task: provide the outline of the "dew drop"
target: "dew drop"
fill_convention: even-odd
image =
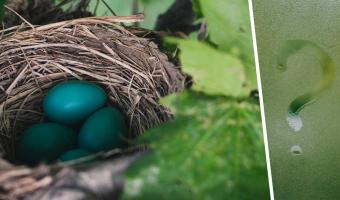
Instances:
[[[303,123],[301,117],[298,115],[292,114],[288,114],[286,120],[287,118],[288,125],[296,132],[300,131],[303,125]]]
[[[298,145],[293,145],[290,150],[290,152],[294,155],[299,156],[297,155],[302,155],[303,152],[301,147]]]
[[[278,64],[277,67],[278,70],[282,71],[286,71],[287,67],[287,66],[282,64]]]

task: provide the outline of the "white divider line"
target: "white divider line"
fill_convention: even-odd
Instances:
[[[274,193],[273,186],[271,169],[270,160],[269,150],[267,132],[266,124],[264,107],[263,100],[262,88],[260,72],[259,63],[258,52],[256,39],[256,35],[254,17],[252,2],[252,0],[248,0],[250,18],[252,34],[253,44],[255,62],[256,66],[256,70],[258,87],[260,103],[261,114],[262,120],[263,133],[265,149],[267,166],[268,179],[269,183],[270,195],[271,200],[274,200]]]

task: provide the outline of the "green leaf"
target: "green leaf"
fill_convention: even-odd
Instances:
[[[260,113],[258,104],[252,100],[210,96],[195,92],[187,92],[177,96],[166,97],[165,101],[175,111],[176,119],[149,131],[143,135],[140,141],[151,145],[152,153],[128,170],[126,177],[126,182],[123,199],[225,199],[226,196],[230,199],[269,199],[269,190],[267,178],[265,157],[262,136]]]
[[[145,14],[145,20],[141,23],[141,27],[150,29],[154,29],[155,25],[159,15],[165,13],[168,8],[172,5],[175,0],[141,0],[140,3],[140,12],[144,12]]]
[[[122,16],[131,15],[132,11],[132,6],[131,8],[132,3],[132,0],[123,0],[125,1],[117,0],[105,0],[105,1],[107,4],[117,15]],[[98,16],[111,16],[113,15],[108,8],[102,1],[103,0],[99,0],[99,2],[95,15]],[[97,0],[91,0],[89,6],[89,11],[92,12],[95,10],[97,4]]]
[[[240,96],[249,94],[249,90],[243,86],[245,81],[244,68],[240,60],[234,56],[217,50],[204,43],[194,40],[186,40],[171,38],[169,38],[165,41],[172,43],[178,43],[180,50],[180,57],[183,67],[184,72],[188,73],[193,76],[195,82],[193,89],[197,91],[202,91],[209,94]]]
[[[196,0],[199,2],[201,10],[208,25],[209,38],[214,43],[222,50],[236,55],[244,62],[247,78],[247,86],[251,89],[257,88],[255,64],[254,61],[253,47],[249,14],[248,1],[244,0]]]

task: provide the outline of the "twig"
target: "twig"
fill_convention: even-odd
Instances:
[[[94,14],[97,15],[98,5],[99,7],[100,0],[96,0],[96,3],[94,8],[93,11]]]
[[[35,30],[35,27],[30,23],[23,17],[15,11],[9,7],[5,5],[5,8],[9,10],[15,14],[16,15],[27,24],[34,30]]]
[[[113,10],[106,2],[105,0],[100,0],[109,10],[114,16],[118,16],[117,15]]]
[[[132,5],[132,14],[134,15],[139,13],[139,7],[138,0],[133,0]],[[139,27],[139,23],[137,21],[136,23],[135,21],[134,26]]]
[[[61,22],[54,23],[38,27],[38,28],[35,29],[39,31],[46,30],[53,28],[69,25],[81,23],[86,24],[92,24],[101,23],[105,23],[109,25],[113,23],[130,23],[142,21],[144,20],[144,14],[137,14],[139,15],[123,16],[110,16],[92,17],[82,18],[78,19],[65,21]]]

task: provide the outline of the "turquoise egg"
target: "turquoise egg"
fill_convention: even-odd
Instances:
[[[107,107],[101,109],[97,111],[88,118],[84,123],[80,130],[80,133],[78,139],[78,145],[82,148],[87,149],[94,152],[99,151],[103,151],[121,147],[124,145],[124,138],[126,134],[127,130],[122,114],[116,109],[112,107]]]
[[[16,148],[16,156],[18,160],[30,165],[36,164],[40,162],[50,162],[55,160],[64,152],[71,149],[75,148],[77,143],[77,134],[70,128],[54,123],[39,123],[28,128],[22,135],[19,139]]]
[[[80,123],[84,121],[87,117],[100,108],[104,106],[108,99],[108,97],[105,92],[102,88],[94,84],[88,82],[82,81],[68,81],[59,84],[54,87],[49,91],[44,100],[43,105],[45,115],[47,116],[49,120],[63,124],[70,125],[75,125]]]
[[[84,149],[72,149],[74,150],[70,150],[62,154],[59,158],[59,160],[64,161],[68,161],[77,159],[83,157],[88,156],[92,154],[93,153],[89,151]]]

